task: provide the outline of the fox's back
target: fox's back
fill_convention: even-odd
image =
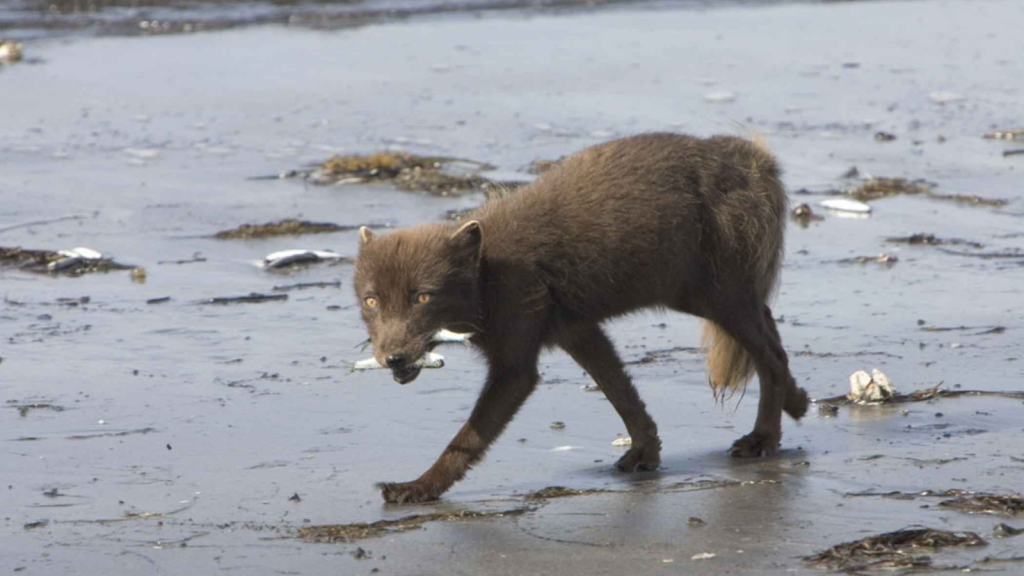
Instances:
[[[484,228],[484,254],[491,260],[533,267],[564,305],[583,315],[612,316],[640,307],[662,304],[664,299],[688,288],[687,284],[712,281],[715,268],[723,262],[752,258],[767,245],[773,254],[781,247],[786,201],[773,157],[756,144],[736,137],[697,138],[672,134],[646,134],[594,146],[569,157],[528,186],[505,198],[487,204],[474,215]]]

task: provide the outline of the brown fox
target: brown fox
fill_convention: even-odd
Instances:
[[[756,370],[761,392],[754,430],[731,445],[732,456],[749,457],[776,454],[780,444],[782,411],[799,420],[806,412],[809,398],[793,379],[768,302],[776,286],[782,259],[787,200],[776,161],[763,144],[729,136],[702,138],[654,132],[592,146],[567,158],[532,183],[503,198],[487,202],[460,223],[430,223],[378,236],[363,227],[353,282],[377,361],[391,369],[395,380],[403,385],[415,379],[421,370],[413,364],[430,349],[433,335],[441,329],[473,334],[470,341],[488,360],[487,379],[470,417],[431,468],[413,482],[378,484],[387,503],[421,502],[438,498],[478,462],[536,387],[538,355],[544,347],[561,347],[594,379],[624,422],[633,444],[615,466],[624,471],[655,470],[659,467],[661,444],[655,424],[600,323],[642,308],[671,309],[703,318],[709,380],[716,396],[742,389]]]

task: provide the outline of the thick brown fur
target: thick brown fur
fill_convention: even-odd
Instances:
[[[710,380],[717,396],[743,387],[756,370],[762,395],[753,432],[735,442],[730,452],[739,458],[773,454],[779,449],[782,410],[797,420],[806,413],[807,394],[795,384],[768,303],[777,282],[782,258],[787,202],[776,162],[763,144],[725,135],[705,139],[658,133],[626,138],[591,147],[569,157],[517,193],[490,201],[458,224],[426,224],[378,237],[363,229],[354,283],[378,361],[392,368],[396,380],[406,384],[419,374],[409,365],[430,348],[430,336],[442,328],[474,334],[472,341],[488,361],[488,377],[471,416],[434,465],[416,481],[381,485],[384,498],[391,503],[436,499],[477,463],[538,384],[537,359],[542,347],[560,346],[594,378],[624,422],[634,443],[616,466],[627,471],[656,469],[660,462],[660,443],[656,426],[601,325],[602,321],[644,308],[666,308],[704,318]]]

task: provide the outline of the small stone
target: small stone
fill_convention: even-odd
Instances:
[[[560,421],[554,421],[549,425],[550,429],[555,430],[560,430],[565,429],[566,426],[564,422]]]

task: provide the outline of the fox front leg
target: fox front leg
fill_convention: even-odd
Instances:
[[[469,418],[430,469],[414,481],[399,483],[378,483],[384,500],[389,503],[410,503],[423,502],[437,499],[454,484],[463,478],[470,467],[482,459],[488,448],[501,433],[536,387],[539,377],[536,367],[537,355],[535,351],[532,361],[495,366],[492,362],[486,383]]]

